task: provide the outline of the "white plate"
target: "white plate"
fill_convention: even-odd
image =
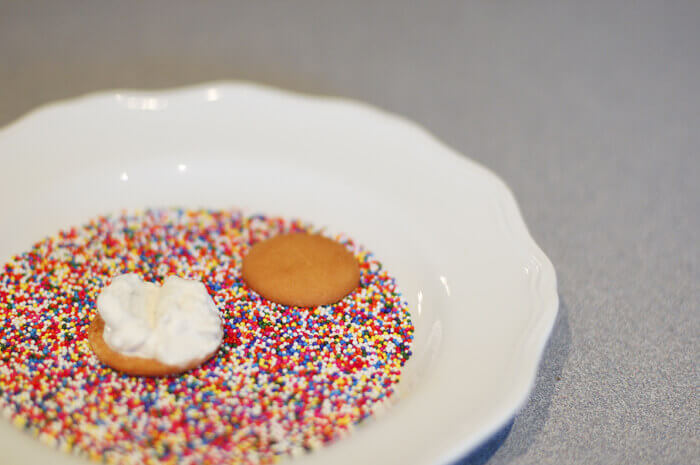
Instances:
[[[449,149],[416,125],[365,105],[338,99],[302,96],[248,84],[218,83],[189,88],[156,92],[121,91],[94,95],[40,109],[0,132],[0,262],[47,235],[96,215],[125,208],[151,206],[221,207],[238,206],[246,210],[306,219],[337,232],[345,232],[374,251],[396,278],[409,304],[416,329],[414,355],[406,367],[396,404],[381,416],[363,424],[350,437],[294,461],[301,464],[433,464],[449,462],[472,449],[510,419],[527,398],[558,307],[554,268],[530,236],[509,190],[494,174]],[[3,421],[0,425],[0,450],[5,463],[79,463],[77,459],[48,449]]]

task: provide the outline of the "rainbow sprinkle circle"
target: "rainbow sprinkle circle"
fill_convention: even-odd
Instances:
[[[299,455],[345,435],[359,422],[387,403],[409,355],[414,332],[409,313],[393,279],[374,256],[345,236],[332,236],[355,254],[361,266],[361,286],[337,304],[308,308],[290,307],[267,301],[248,288],[240,278],[241,259],[253,243],[284,232],[319,232],[306,222],[259,215],[247,216],[236,210],[153,209],[101,217],[41,241],[0,268],[0,408],[14,424],[59,449],[109,463],[186,464],[240,463],[271,464],[281,457]],[[129,272],[139,273],[145,280],[159,282],[172,275],[203,281],[222,314],[225,339],[217,355],[201,367],[177,377],[145,378],[123,375],[99,363],[87,343],[87,329],[96,312],[95,299],[112,276]]]

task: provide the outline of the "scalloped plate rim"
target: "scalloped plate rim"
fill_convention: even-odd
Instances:
[[[137,97],[162,96],[174,99],[211,89],[220,89],[224,93],[232,89],[236,91],[243,89],[302,101],[361,109],[421,133],[439,147],[445,156],[453,156],[490,179],[497,187],[500,203],[514,239],[537,262],[532,278],[538,280],[538,288],[530,297],[537,310],[537,318],[529,324],[529,351],[522,351],[514,356],[521,359],[516,365],[521,371],[515,378],[518,384],[510,390],[510,395],[500,405],[495,406],[489,419],[484,419],[481,430],[455,442],[441,453],[434,456],[430,463],[447,463],[460,457],[474,448],[505,424],[525,402],[534,384],[538,366],[555,322],[559,305],[556,275],[551,262],[535,242],[527,228],[514,196],[506,184],[490,170],[446,146],[425,129],[412,121],[365,103],[340,97],[302,94],[249,82],[235,81],[215,81],[200,84],[154,90],[142,89],[120,89],[93,92],[53,102],[28,112],[0,130],[0,143],[6,137],[29,126],[43,114],[83,105],[120,94]],[[335,444],[323,449],[323,458],[329,458],[335,448]],[[308,461],[316,461],[312,453]]]

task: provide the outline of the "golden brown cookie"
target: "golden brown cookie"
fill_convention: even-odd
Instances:
[[[291,233],[277,236],[254,245],[243,259],[242,276],[248,286],[268,300],[286,305],[305,307],[310,307],[329,304],[337,302],[358,287],[360,276],[359,264],[353,254],[346,249],[342,244],[322,236],[303,233]]]
[[[210,354],[185,366],[172,366],[164,364],[158,360],[124,355],[111,349],[104,340],[103,333],[105,324],[103,319],[98,314],[93,320],[88,328],[88,341],[94,353],[101,362],[116,370],[130,375],[141,376],[162,376],[179,374],[195,368],[203,363],[213,356],[218,350],[218,348]]]

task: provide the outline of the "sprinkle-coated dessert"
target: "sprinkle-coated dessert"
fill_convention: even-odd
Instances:
[[[272,463],[282,456],[300,454],[344,435],[388,400],[412,351],[413,328],[408,310],[391,277],[371,253],[344,236],[333,236],[355,255],[361,268],[360,287],[336,304],[305,308],[271,303],[248,288],[240,277],[241,260],[253,243],[286,232],[317,232],[311,225],[275,217],[247,216],[236,210],[155,209],[96,218],[85,225],[61,232],[38,243],[0,268],[0,407],[11,422],[57,448],[110,463],[259,464]],[[169,275],[202,281],[216,304],[224,325],[223,344],[215,356],[202,366],[179,376],[149,378],[124,375],[98,362],[87,341],[87,329],[96,314],[95,298],[112,277],[135,272],[147,281],[161,283]]]

